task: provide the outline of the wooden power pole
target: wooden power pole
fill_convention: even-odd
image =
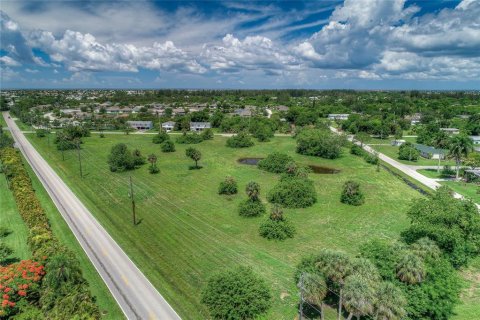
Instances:
[[[132,179],[131,174],[129,178],[130,184],[130,192],[129,197],[130,195],[132,206],[132,210],[133,224],[135,227],[136,223],[136,217],[135,204],[134,195]]]

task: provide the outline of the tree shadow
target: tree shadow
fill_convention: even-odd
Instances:
[[[192,165],[194,166],[189,166],[189,170],[198,170],[204,168],[202,166],[198,166]]]
[[[7,258],[2,261],[0,261],[0,265],[9,265],[15,263],[20,262],[20,259],[16,257],[9,257],[11,258]]]
[[[142,223],[143,219],[144,218],[140,218],[140,220],[139,218],[137,222],[136,220],[135,226],[136,226]]]

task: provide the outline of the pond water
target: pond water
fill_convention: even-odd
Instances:
[[[340,172],[340,170],[333,168],[315,165],[308,165],[312,172],[316,174],[335,174]],[[260,160],[265,159],[263,158],[241,158],[237,160],[239,163],[249,165],[257,165]]]
[[[265,159],[263,158],[241,158],[237,160],[239,161],[238,162],[242,164],[251,165],[257,165],[260,160]]]

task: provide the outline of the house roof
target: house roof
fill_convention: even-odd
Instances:
[[[162,126],[174,126],[175,124],[175,122],[173,121],[170,121],[162,123]]]
[[[448,151],[443,149],[438,149],[433,147],[420,144],[415,144],[415,148],[421,152],[423,153],[432,154],[441,154],[445,155]]]
[[[190,122],[190,127],[209,127],[211,126],[210,122]]]

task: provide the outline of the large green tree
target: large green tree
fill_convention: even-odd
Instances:
[[[449,156],[455,160],[456,166],[456,179],[459,179],[459,172],[462,159],[467,157],[469,153],[473,150],[473,142],[468,136],[464,135],[458,135],[452,137],[449,142]]]

